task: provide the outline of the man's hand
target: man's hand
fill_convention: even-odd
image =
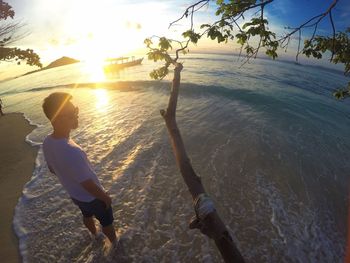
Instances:
[[[106,206],[106,210],[107,209],[111,206],[112,200],[109,195],[105,192],[97,185],[95,183],[92,179],[89,179],[80,183],[86,191],[87,191],[92,195],[98,199],[104,202]]]
[[[106,193],[105,192],[105,197],[102,201],[104,202],[106,206],[106,210],[110,208],[112,201],[111,197]]]

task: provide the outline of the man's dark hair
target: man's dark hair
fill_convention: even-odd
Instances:
[[[42,106],[44,112],[46,116],[49,120],[53,120],[57,115],[61,109],[66,103],[72,99],[72,95],[68,93],[62,92],[54,92],[56,93],[52,93],[47,97],[45,98]]]

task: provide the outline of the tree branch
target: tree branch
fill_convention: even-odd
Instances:
[[[335,52],[335,44],[336,32],[334,23],[331,10],[329,12],[329,16],[332,27],[333,37],[332,49],[332,53],[330,61],[333,61],[333,59]]]
[[[315,30],[314,31],[315,33],[318,25],[322,20],[322,19],[326,17],[336,5],[339,0],[334,0],[332,3],[324,13],[318,15],[311,18],[296,28],[290,28],[288,29],[293,29],[293,31],[289,33],[285,36],[277,40],[278,42],[282,42],[283,43],[286,39],[290,37],[294,34],[299,31],[303,28],[311,27],[315,26]],[[312,24],[308,24],[310,23],[318,18],[318,20]],[[313,38],[315,34],[314,32],[313,36]]]
[[[168,28],[172,27],[173,25],[179,21],[181,21],[185,16],[187,19],[189,11],[192,9],[192,13],[191,13],[193,17],[193,13],[194,7],[195,7],[199,5],[204,2],[204,3],[206,3],[199,8],[195,10],[197,11],[202,7],[210,2],[208,1],[210,0],[202,0],[192,5],[187,8],[186,9],[182,15],[181,17],[170,23]]]
[[[214,240],[225,262],[240,263],[244,263],[244,260],[234,243],[225,225],[217,213],[213,203],[205,191],[200,178],[196,174],[189,159],[179,130],[176,121],[176,110],[180,84],[181,74],[183,67],[181,63],[175,63],[174,75],[167,109],[160,112],[165,121],[170,138],[177,165],[186,184],[194,202],[195,216],[190,223],[190,228],[192,229],[197,228],[205,235]]]

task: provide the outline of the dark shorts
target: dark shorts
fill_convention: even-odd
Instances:
[[[90,217],[94,216],[99,220],[100,224],[104,227],[108,226],[112,224],[114,219],[113,214],[112,208],[110,206],[107,210],[104,202],[98,199],[94,199],[93,201],[89,202],[83,202],[72,198],[73,202],[79,207],[84,217]]]

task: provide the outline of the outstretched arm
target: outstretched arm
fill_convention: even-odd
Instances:
[[[92,195],[98,199],[102,201],[106,204],[106,209],[110,207],[112,201],[109,195],[106,193],[97,185],[95,183],[91,178],[80,183],[86,191],[87,191]]]

